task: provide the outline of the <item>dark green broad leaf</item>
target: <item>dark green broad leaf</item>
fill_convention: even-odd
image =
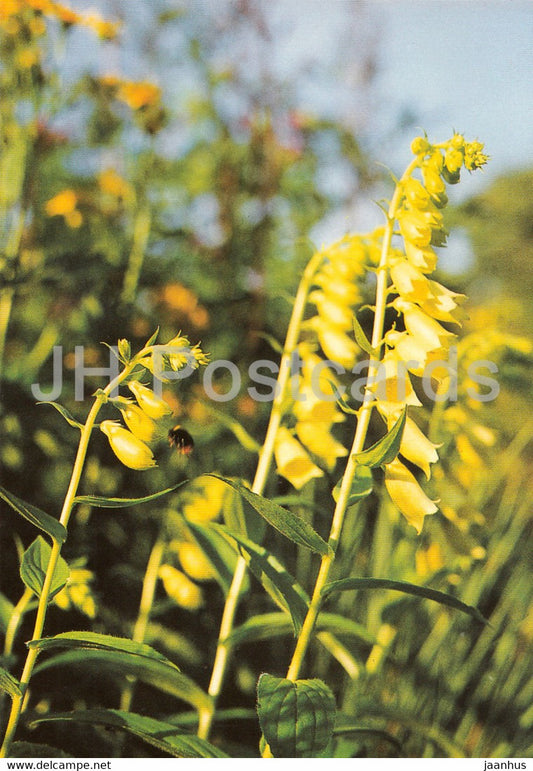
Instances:
[[[9,672],[2,667],[0,667],[0,689],[8,693],[12,697],[18,697],[22,696],[22,692],[21,687],[19,681],[14,678]]]
[[[138,643],[127,639],[87,632],[66,632],[53,637],[30,642],[28,646],[44,651],[60,648],[72,648],[68,652],[49,659],[36,667],[36,672],[58,666],[95,663],[101,666],[105,666],[124,675],[130,675],[161,690],[185,701],[199,710],[212,708],[211,699],[194,681],[180,672],[179,668],[163,655],[144,643]]]
[[[95,725],[99,725],[123,730],[139,738],[159,750],[177,758],[224,758],[229,757],[210,743],[184,731],[173,724],[164,722],[145,716],[130,712],[110,709],[93,709],[84,711],[51,714],[34,719],[31,724],[32,727],[44,722],[65,721]]]
[[[30,589],[31,589],[39,598],[44,584],[52,550],[48,543],[39,535],[26,550],[23,556],[20,569],[20,573],[23,583]],[[49,601],[67,584],[69,576],[68,563],[59,555],[54,571],[49,594]]]
[[[373,468],[392,462],[398,454],[405,425],[407,414],[407,408],[404,408],[402,414],[388,433],[381,439],[369,448],[362,452],[355,455],[355,459],[359,464]]]
[[[10,619],[14,609],[14,606],[8,598],[4,594],[0,592],[0,631],[5,633],[7,629]]]
[[[310,758],[315,757],[326,748],[332,737],[336,711],[335,699],[329,687],[320,679],[299,680],[293,681],[264,674],[259,679],[257,689],[257,707],[260,725],[265,740],[269,746],[273,756],[281,758]]]
[[[67,531],[58,521],[37,507],[22,500],[17,497],[4,488],[0,486],[0,498],[14,509],[17,513],[30,522],[36,527],[49,535],[57,541],[63,543],[67,537]]]
[[[249,559],[249,567],[251,571],[261,582],[267,592],[277,601],[281,600],[283,606],[289,611],[296,635],[300,631],[308,609],[309,599],[304,590],[275,556],[263,547],[258,545],[241,535],[233,532],[223,526],[211,522],[211,526],[233,539],[242,548]],[[276,591],[276,595],[272,595],[272,585]]]
[[[176,485],[143,497],[135,498],[113,498],[87,495],[83,496],[75,496],[73,504],[84,504],[101,508],[124,508],[135,505],[149,502],[157,499],[174,491],[180,487],[188,483],[188,480],[184,480]]]
[[[360,465],[362,466],[356,466],[353,479],[350,493],[348,498],[347,507],[354,504],[368,496],[372,491],[374,482],[371,470],[369,466]],[[342,478],[336,485],[332,492],[333,498],[337,503],[340,492],[342,482]]]
[[[208,474],[227,484],[239,493],[244,500],[248,503],[272,526],[294,543],[307,548],[321,555],[329,554],[330,549],[326,542],[319,536],[309,523],[270,500],[252,492],[243,485],[232,480],[213,474]]]
[[[489,623],[476,607],[467,605],[456,598],[443,592],[409,583],[379,578],[362,578],[352,577],[331,582],[324,587],[323,596],[328,596],[334,592],[341,591],[367,589],[389,589],[431,600],[460,611],[485,624]]]
[[[50,405],[56,409],[59,412],[69,425],[80,430],[83,430],[83,425],[75,419],[72,415],[66,408],[59,404],[53,401],[42,401],[37,404],[45,404]]]
[[[262,640],[266,640],[285,636],[293,633],[293,627],[286,613],[273,612],[253,616],[242,624],[234,629],[228,639],[234,645]],[[375,644],[376,640],[361,624],[337,614],[321,612],[316,623],[316,631],[326,631],[358,640],[368,645]]]

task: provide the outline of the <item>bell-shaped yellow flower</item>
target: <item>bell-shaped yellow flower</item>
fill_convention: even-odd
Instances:
[[[289,481],[296,489],[300,489],[313,478],[321,477],[323,473],[313,462],[308,454],[300,443],[291,433],[286,427],[281,427],[278,431],[275,444],[275,458],[278,473]]]
[[[329,429],[332,424],[316,422],[305,421],[296,423],[295,430],[299,440],[307,450],[324,462],[328,469],[332,470],[338,458],[346,456],[348,452],[346,448],[332,436]]]
[[[316,330],[320,345],[324,353],[329,360],[341,365],[349,370],[355,363],[356,358],[359,352],[359,348],[355,341],[344,332],[332,325],[324,322],[318,317],[316,317],[316,323],[313,325]],[[315,318],[311,321],[315,322]]]
[[[342,330],[347,331],[353,329],[353,311],[349,305],[345,305],[339,302],[327,292],[316,290],[309,295],[309,301],[316,305],[320,316],[329,323]]]
[[[387,352],[380,363],[374,391],[378,407],[383,415],[396,414],[403,405],[422,406],[414,390],[406,366],[398,357],[396,351],[392,350]]]
[[[424,517],[435,513],[438,509],[434,501],[430,499],[422,489],[411,472],[396,458],[395,460],[385,466],[385,486],[392,500],[409,523],[420,533],[423,527]]]
[[[132,434],[143,442],[150,442],[162,435],[160,428],[156,422],[143,411],[140,407],[135,404],[129,403],[119,404],[123,418]]]
[[[436,269],[438,257],[432,248],[428,246],[424,247],[419,247],[408,241],[404,242],[406,256],[409,262],[424,273],[431,273]]]
[[[406,329],[411,335],[417,339],[430,350],[448,347],[456,336],[452,333],[444,329],[437,321],[426,314],[415,304],[399,297],[392,303],[396,310],[403,314]]]
[[[165,400],[156,395],[151,389],[143,385],[137,381],[128,382],[128,387],[135,397],[139,406],[149,417],[157,420],[171,414],[172,409]]]
[[[329,397],[325,398],[328,393],[325,385],[324,387],[319,383],[322,394],[309,383],[303,381],[299,387],[298,398],[294,403],[292,411],[298,420],[303,421],[312,421],[330,424],[336,422],[341,422],[345,419],[343,414],[339,411],[334,400]]]
[[[216,574],[211,564],[200,547],[195,543],[183,541],[176,545],[178,556],[181,566],[187,575],[191,578],[198,581],[207,581],[213,579]]]
[[[405,458],[420,468],[425,474],[428,480],[431,475],[431,471],[430,464],[438,462],[437,445],[431,442],[411,418],[407,416],[400,446],[400,454]],[[389,430],[393,426],[395,421],[389,416]]]
[[[120,461],[126,466],[135,470],[146,470],[157,465],[150,448],[146,444],[117,422],[109,420],[105,420],[99,425],[102,431],[108,438],[111,448]]]
[[[428,348],[427,344],[406,332],[399,332],[395,330],[390,330],[385,336],[386,344],[394,349],[396,357],[404,363],[408,371],[416,375],[421,377],[425,374],[426,368],[430,362],[446,360],[447,354],[447,348],[443,347],[435,349]],[[436,377],[435,372],[432,376]]]
[[[227,495],[231,494],[231,491],[225,483],[214,477],[205,476],[195,480],[187,486],[186,495],[185,499],[181,507],[182,514],[188,521],[204,523],[211,521],[217,518],[220,514]]]

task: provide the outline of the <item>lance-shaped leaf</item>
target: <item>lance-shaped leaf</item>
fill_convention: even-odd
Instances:
[[[233,532],[223,526],[211,522],[211,526],[215,528],[236,541],[249,558],[249,567],[251,571],[261,582],[266,590],[278,603],[280,599],[283,605],[290,613],[296,634],[298,635],[308,610],[309,599],[302,587],[290,574],[276,557],[266,549],[243,536]],[[276,595],[272,595],[272,588],[271,583],[276,591]]]
[[[370,355],[372,357],[376,357],[378,353],[378,349],[374,349],[371,344],[367,337],[356,316],[354,314],[353,319],[353,326],[354,336],[360,348]]]
[[[51,555],[51,548],[47,542],[39,535],[24,553],[21,564],[20,573],[23,583],[30,589],[39,597],[40,597],[45,580]],[[69,575],[68,563],[59,555],[53,574],[49,595],[49,601],[66,585]]]
[[[274,757],[285,758],[310,758],[315,757],[326,748],[332,736],[336,711],[335,700],[333,694],[327,685],[319,679],[299,680],[293,681],[264,674],[259,679],[257,689],[257,710],[263,735]]]
[[[69,425],[80,430],[83,430],[83,425],[75,419],[72,415],[66,408],[59,404],[53,401],[42,401],[37,404],[47,404],[52,406],[59,412]]]
[[[347,504],[349,506],[354,504],[368,496],[372,491],[374,483],[372,473],[369,467],[361,465],[356,467]],[[342,482],[342,478],[336,485],[332,492],[333,499],[337,502],[340,492]]]
[[[362,578],[352,577],[331,582],[324,587],[323,596],[327,596],[334,592],[341,591],[367,589],[387,589],[397,591],[431,600],[460,611],[485,624],[489,623],[476,607],[467,605],[456,598],[443,592],[409,583],[380,578]]]
[[[4,594],[0,592],[0,631],[6,633],[10,619],[12,614],[14,610],[14,605]]]
[[[7,692],[12,698],[21,697],[22,695],[22,690],[19,681],[10,674],[7,670],[0,666],[0,690]]]
[[[74,497],[73,504],[84,504],[101,508],[123,508],[152,501],[170,493],[187,484],[189,480],[184,480],[176,485],[143,497],[135,498],[113,498],[87,495]]]
[[[124,730],[139,738],[157,749],[174,757],[183,758],[224,758],[229,757],[210,743],[184,731],[177,726],[135,713],[111,709],[94,709],[84,711],[52,714],[34,719],[31,724],[32,727],[44,722],[65,721],[98,725]]]
[[[0,486],[0,498],[12,507],[12,509],[39,529],[49,535],[57,541],[63,543],[67,537],[67,531],[58,521],[37,507],[22,500],[4,488]]]
[[[96,663],[107,666],[123,675],[130,675],[159,689],[191,704],[198,710],[211,708],[211,698],[195,682],[181,672],[177,666],[149,645],[122,638],[90,632],[66,632],[54,637],[31,641],[29,647],[37,649],[41,652],[62,648],[74,649],[52,658],[38,665],[36,672],[62,665]]]
[[[228,639],[232,644],[236,645],[241,643],[276,638],[293,634],[293,627],[286,613],[272,612],[253,616],[234,629]],[[343,616],[333,613],[321,612],[316,622],[316,632],[326,631],[353,638],[365,644],[375,644],[376,640],[374,636],[369,633],[364,626]]]
[[[244,500],[248,503],[272,526],[294,543],[307,548],[321,555],[327,555],[330,551],[330,547],[316,532],[309,523],[291,512],[270,500],[250,491],[242,484],[214,474],[207,475],[212,476],[224,482],[238,492]]]
[[[402,414],[388,433],[376,443],[366,450],[355,455],[355,460],[361,465],[373,468],[381,466],[392,462],[398,454],[405,425],[407,413],[407,409],[405,406]]]

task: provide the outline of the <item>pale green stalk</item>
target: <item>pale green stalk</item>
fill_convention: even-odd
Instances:
[[[295,300],[281,360],[274,401],[264,441],[251,490],[258,495],[263,493],[271,466],[276,436],[283,416],[291,371],[291,357],[298,344],[301,326],[307,302],[307,297],[314,277],[323,258],[323,254],[319,252],[312,257],[305,270]],[[204,739],[208,738],[214,715],[217,700],[222,687],[230,653],[231,646],[228,639],[233,628],[234,620],[247,567],[245,558],[239,554],[230,588],[226,600],[221,622],[216,653],[208,692],[213,701],[213,709],[201,711],[199,718],[198,736]]]
[[[287,673],[287,679],[295,681],[298,677],[313,634],[314,628],[321,606],[323,590],[328,580],[335,557],[336,550],[339,542],[357,463],[355,456],[363,450],[373,406],[370,390],[370,384],[375,382],[378,374],[379,360],[371,359],[368,370],[366,396],[359,411],[354,439],[344,473],[338,498],[333,516],[329,539],[330,552],[322,557],[308,612],[304,621]],[[397,210],[401,195],[401,182],[409,177],[418,164],[418,160],[414,159],[404,173],[403,177],[397,185],[389,207],[383,240],[380,262],[377,272],[376,301],[371,345],[377,354],[381,350],[388,291],[388,258]]]
[[[90,438],[96,419],[102,405],[106,401],[107,397],[131,372],[137,364],[137,359],[126,365],[124,370],[97,395],[82,429],[76,457],[68,489],[64,501],[59,521],[66,529],[70,518],[81,477]],[[34,647],[29,649],[22,674],[19,682],[22,692],[20,696],[13,698],[11,710],[2,746],[0,750],[0,757],[7,757],[19,722],[24,700],[31,678],[33,670],[38,654],[38,649]],[[32,637],[32,641],[40,639],[43,632],[54,573],[61,553],[61,543],[52,536],[52,545],[50,557],[38,604],[37,613]]]

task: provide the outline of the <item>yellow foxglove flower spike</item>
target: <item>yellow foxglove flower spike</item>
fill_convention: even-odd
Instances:
[[[135,470],[146,470],[157,465],[150,448],[142,441],[135,436],[128,430],[115,421],[107,420],[100,423],[100,428],[108,438],[111,448],[119,460],[126,466]]]

